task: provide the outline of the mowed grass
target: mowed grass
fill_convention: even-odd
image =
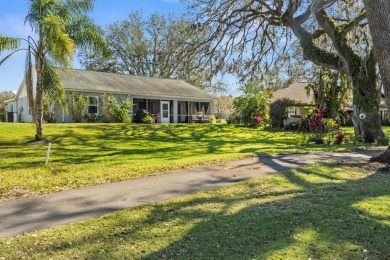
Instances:
[[[390,259],[390,169],[379,164],[363,164],[333,163],[313,165],[283,173],[276,174],[211,191],[207,191],[157,204],[120,211],[97,218],[7,239],[0,239],[0,257],[7,259],[177,259]]]
[[[26,142],[32,140],[34,133],[34,124],[20,124],[0,123],[0,199],[9,199],[98,184],[145,176],[165,173],[183,168],[252,156],[259,153],[267,154],[315,151],[343,150],[354,148],[352,144],[325,146],[311,145],[303,147],[298,145],[299,134],[276,131],[257,130],[240,126],[228,125],[188,124],[166,125],[156,124],[152,125],[94,124],[44,124],[44,133],[46,138],[54,141],[51,147],[49,165],[45,166],[47,145],[27,145]]]

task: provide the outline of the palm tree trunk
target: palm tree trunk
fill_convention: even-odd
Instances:
[[[38,54],[36,58],[36,69],[37,75],[36,96],[36,107],[35,105],[36,111],[36,119],[35,117],[36,131],[35,140],[39,141],[44,139],[43,138],[43,133],[42,129],[43,119],[43,77],[44,65],[44,61],[42,56]]]
[[[388,113],[390,113],[390,44],[389,46],[390,38],[390,1],[386,0],[363,0],[365,7],[370,30],[372,37],[375,55],[378,62],[381,78],[383,84],[386,101],[388,109]],[[380,155],[376,157],[372,158],[372,161],[377,161],[386,163],[390,163],[390,145],[385,152]]]

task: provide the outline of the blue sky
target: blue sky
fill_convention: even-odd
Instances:
[[[130,12],[136,10],[142,10],[145,17],[155,12],[163,14],[174,13],[178,15],[186,11],[186,6],[178,0],[95,0],[94,10],[90,15],[98,25],[104,27],[116,21],[125,20]],[[28,7],[25,0],[0,0],[0,31],[3,35],[27,38],[25,37],[32,34],[30,27],[24,24],[24,20]],[[0,66],[0,92],[6,90],[17,90],[23,78],[25,53],[19,52]],[[81,68],[76,60],[73,67],[77,68]],[[5,53],[1,53],[0,59],[4,57]]]

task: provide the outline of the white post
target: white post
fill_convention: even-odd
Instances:
[[[173,101],[173,108],[170,109],[173,109],[173,123],[178,123],[178,101],[179,100],[175,99]]]
[[[47,165],[49,160],[51,146],[51,142],[48,143],[48,148],[47,153],[45,165]]]

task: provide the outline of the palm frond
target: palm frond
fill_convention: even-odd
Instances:
[[[0,52],[3,51],[9,51],[14,50],[19,48],[20,44],[20,39],[12,37],[2,36],[4,35],[0,34]]]
[[[43,83],[44,98],[48,100],[50,104],[54,106],[57,109],[65,109],[66,113],[67,112],[67,108],[65,92],[60,78],[57,69],[50,62],[46,61],[44,66]]]
[[[61,18],[56,15],[48,15],[41,20],[41,25],[44,29],[45,33],[44,38],[45,38],[46,48],[49,54],[56,62],[62,66],[66,67],[70,66],[72,61],[76,46],[74,42],[71,37],[67,34],[66,28],[64,22]]]
[[[27,50],[25,49],[18,49],[14,51],[9,54],[2,59],[0,61],[0,66],[14,54],[17,52],[23,50]]]
[[[26,57],[25,68],[25,79],[27,95],[28,100],[30,109],[31,109],[33,120],[36,121],[36,115],[35,102],[34,93],[33,78],[34,74],[32,61],[31,56],[31,51],[30,46],[27,51]]]
[[[85,51],[92,50],[100,52],[107,56],[109,55],[109,51],[106,43],[103,36],[105,32],[99,26],[95,25],[92,19],[85,15],[79,15],[72,20],[72,22],[66,25],[67,31],[69,35],[74,41],[78,47]]]
[[[94,0],[67,0],[64,6],[68,12],[72,15],[77,15],[81,13],[93,11],[93,4]]]

